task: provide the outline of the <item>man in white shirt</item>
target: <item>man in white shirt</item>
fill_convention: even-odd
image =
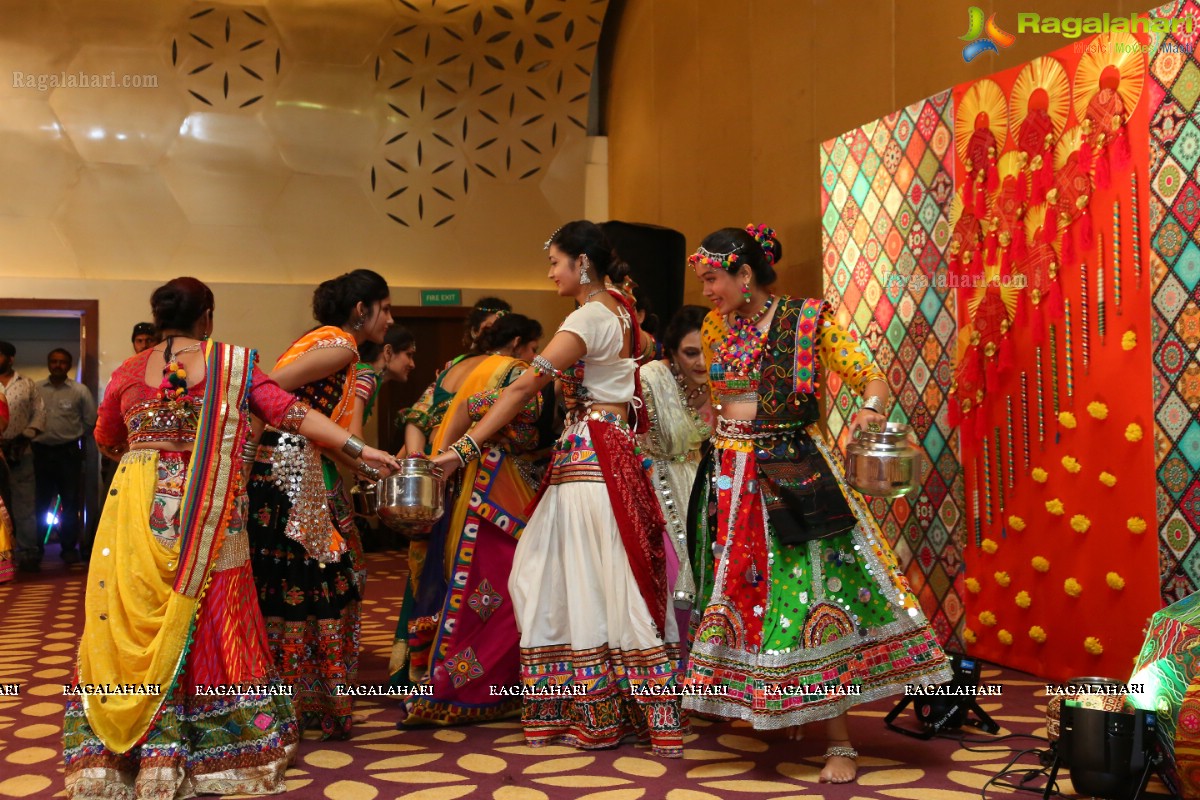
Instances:
[[[60,347],[48,353],[49,378],[39,383],[38,388],[45,407],[45,429],[33,442],[36,476],[36,503],[39,520],[50,518],[55,506],[55,497],[62,498],[58,513],[60,543],[64,562],[71,564],[81,561],[78,548],[81,525],[83,471],[85,460],[85,437],[91,435],[96,422],[96,404],[89,390],[68,376],[73,364],[73,355]]]
[[[7,341],[0,341],[0,382],[3,386],[10,410],[10,421],[0,440],[0,444],[10,471],[10,495],[12,503],[9,509],[13,520],[17,551],[16,556],[17,566],[20,571],[39,571],[41,540],[38,536],[35,515],[35,472],[30,446],[31,440],[45,428],[45,413],[42,399],[33,381],[18,374],[14,368],[16,347]]]

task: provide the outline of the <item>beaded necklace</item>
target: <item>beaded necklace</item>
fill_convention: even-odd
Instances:
[[[767,331],[758,329],[757,325],[769,312],[776,298],[772,294],[754,317],[745,317],[735,314],[730,327],[730,335],[718,346],[710,373],[712,384],[722,395],[756,391],[761,378],[760,362],[767,337]]]

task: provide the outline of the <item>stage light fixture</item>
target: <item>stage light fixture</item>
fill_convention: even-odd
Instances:
[[[973,690],[979,686],[982,664],[979,660],[962,654],[947,652],[952,664],[953,676],[950,682],[940,685],[946,688],[946,694],[906,694],[885,718],[885,724],[889,729],[911,737],[927,740],[944,731],[960,729],[965,723],[992,735],[999,731],[999,725],[979,706]],[[907,729],[894,724],[895,720],[910,704],[914,705],[916,716],[922,727],[918,730]]]

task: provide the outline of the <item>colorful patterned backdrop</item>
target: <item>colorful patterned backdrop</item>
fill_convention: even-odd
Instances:
[[[1161,593],[1165,602],[1175,602],[1200,588],[1200,549],[1196,543],[1200,522],[1200,374],[1200,210],[1200,127],[1196,124],[1200,104],[1200,62],[1195,51],[1200,30],[1198,23],[1190,35],[1181,31],[1160,42],[1151,59],[1149,71],[1150,139],[1149,222],[1151,230],[1153,365],[1156,459],[1156,487]],[[1200,6],[1191,0],[1157,8],[1151,15],[1162,19],[1191,15],[1200,21]]]
[[[948,206],[953,192],[952,97],[948,90],[822,144],[821,155],[824,267],[826,294],[842,322],[858,333],[886,375],[895,401],[890,419],[910,423],[922,444],[931,465],[920,494],[891,501],[875,498],[870,505],[941,641],[958,650],[962,647],[961,545],[954,533],[962,517],[961,467],[955,452],[956,436],[948,424],[944,388],[950,384],[955,332],[954,298],[937,276],[945,276],[945,252],[949,238]],[[844,445],[848,421],[859,402],[834,374],[830,379],[830,432]]]

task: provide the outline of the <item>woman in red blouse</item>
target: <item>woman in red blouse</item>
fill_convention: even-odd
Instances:
[[[362,444],[329,419],[305,406],[255,367],[255,351],[208,340],[213,326],[213,293],[196,278],[178,278],[155,290],[150,303],[165,341],[128,359],[114,374],[99,410],[95,440],[106,456],[121,458],[99,526],[88,576],[84,630],[63,729],[68,798],[171,797],[201,794],[272,794],[284,791],[284,775],[299,737],[289,689],[276,681],[254,589],[245,526],[246,435],[251,414],[333,449]],[[389,454],[364,446],[360,458],[388,472],[398,465]]]

